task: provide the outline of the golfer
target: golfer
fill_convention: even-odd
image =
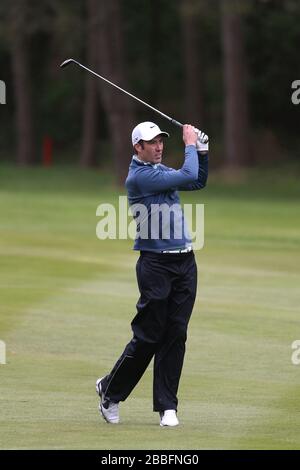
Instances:
[[[129,202],[137,224],[137,232],[134,249],[141,252],[136,267],[137,279],[140,295],[137,305],[137,312],[131,323],[133,336],[109,374],[97,380],[96,390],[100,398],[99,410],[106,421],[115,424],[119,422],[119,402],[126,400],[144,373],[152,358],[154,357],[153,410],[160,413],[160,426],[178,426],[177,409],[178,403],[177,394],[184,358],[188,324],[196,297],[197,279],[197,269],[191,241],[185,222],[177,191],[202,189],[206,184],[208,169],[208,137],[190,125],[183,125],[183,139],[185,146],[183,166],[177,171],[162,164],[164,141],[170,135],[151,122],[142,122],[133,129],[132,140],[134,152],[126,181]],[[167,222],[165,215],[166,209],[170,216]]]

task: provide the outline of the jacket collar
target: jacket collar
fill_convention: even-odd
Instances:
[[[132,160],[133,160],[139,164],[140,165],[149,165],[153,167],[154,168],[158,167],[157,166],[157,164],[152,164],[149,162],[144,162],[138,158],[138,156],[134,154],[132,158]]]

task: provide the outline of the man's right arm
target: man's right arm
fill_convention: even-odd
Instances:
[[[136,182],[143,193],[155,193],[165,191],[173,187],[184,186],[196,181],[198,178],[199,165],[197,152],[195,146],[190,145],[185,147],[185,159],[182,167],[178,170],[168,168],[167,170],[163,170],[155,169],[151,166],[145,166],[140,169],[136,176]]]

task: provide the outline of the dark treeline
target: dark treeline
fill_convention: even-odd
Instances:
[[[249,166],[264,162],[269,164],[277,160],[299,158],[297,127],[300,108],[292,103],[292,82],[300,78],[300,3],[296,0],[93,0],[2,0],[0,8],[1,27],[0,34],[0,79],[6,83],[6,104],[1,106],[0,159],[23,165],[41,163],[43,147],[48,140],[54,149],[54,161],[67,161],[84,166],[103,165],[112,159],[119,181],[123,181],[131,154],[130,134],[133,126],[143,119],[154,120],[170,131],[170,124],[129,98],[74,66],[61,70],[58,65],[66,58],[73,57],[180,121],[194,124],[210,134],[214,165],[233,167]]]

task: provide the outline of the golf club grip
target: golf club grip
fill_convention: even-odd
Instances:
[[[182,128],[183,126],[183,124],[178,121],[174,119],[171,119],[171,123],[177,126]]]

